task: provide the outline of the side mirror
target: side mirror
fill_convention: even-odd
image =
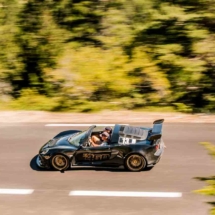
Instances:
[[[156,140],[161,138],[161,134],[153,134],[147,139],[150,140]]]

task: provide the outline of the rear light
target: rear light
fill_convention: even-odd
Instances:
[[[160,148],[160,144],[157,144],[155,147],[156,151],[157,150]]]

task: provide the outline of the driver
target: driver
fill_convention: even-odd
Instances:
[[[110,135],[109,136],[108,132],[103,132],[100,136],[99,134],[99,138],[92,138],[95,136],[91,136],[93,137],[89,139],[89,143],[90,142],[92,146],[96,147],[97,146],[104,146],[108,144],[108,140]]]
[[[111,127],[105,127],[104,131],[106,131],[109,135],[108,139],[108,143],[112,142],[111,141],[112,129]]]
[[[109,135],[113,134],[112,133],[112,128],[108,126],[109,127],[105,127],[104,130],[104,131],[108,132]]]
[[[101,137],[102,133],[106,132],[107,134],[108,132],[109,137],[108,135],[108,140],[107,140],[109,144],[110,142],[112,132],[112,128],[110,127],[105,127],[103,131],[98,135],[94,135],[90,138],[92,139],[94,143],[99,144],[100,144],[101,140],[102,141]]]

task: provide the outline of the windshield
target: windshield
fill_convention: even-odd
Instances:
[[[82,144],[85,140],[87,136],[88,132],[89,131],[82,131],[84,132],[80,132],[73,135],[68,138],[69,143],[73,145],[78,146]]]

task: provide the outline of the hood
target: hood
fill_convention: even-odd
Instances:
[[[56,146],[72,146],[70,147],[74,146],[70,144],[68,140],[68,138],[72,136],[73,135],[69,135],[59,138],[51,140],[50,144],[49,142],[49,147]]]
[[[72,136],[73,135],[66,135],[68,136],[64,136],[59,138],[55,138],[51,140],[48,142],[48,146],[49,148],[57,146],[68,146],[76,148],[74,147],[76,146],[71,145],[68,140],[68,138]]]
[[[72,145],[68,142],[68,138],[72,135],[67,135],[69,136],[66,136],[59,138],[56,140],[54,139],[53,143],[54,142],[56,143],[53,145],[58,146],[69,146],[67,145],[71,146]]]
[[[72,136],[74,134],[69,134],[71,135],[62,136],[58,138],[54,138],[50,140],[40,148],[39,153],[40,153],[45,149],[50,148],[48,149],[54,148],[59,146],[63,146],[68,147],[71,149],[72,149],[76,150],[77,148],[77,147],[72,145],[68,142],[68,138]]]

